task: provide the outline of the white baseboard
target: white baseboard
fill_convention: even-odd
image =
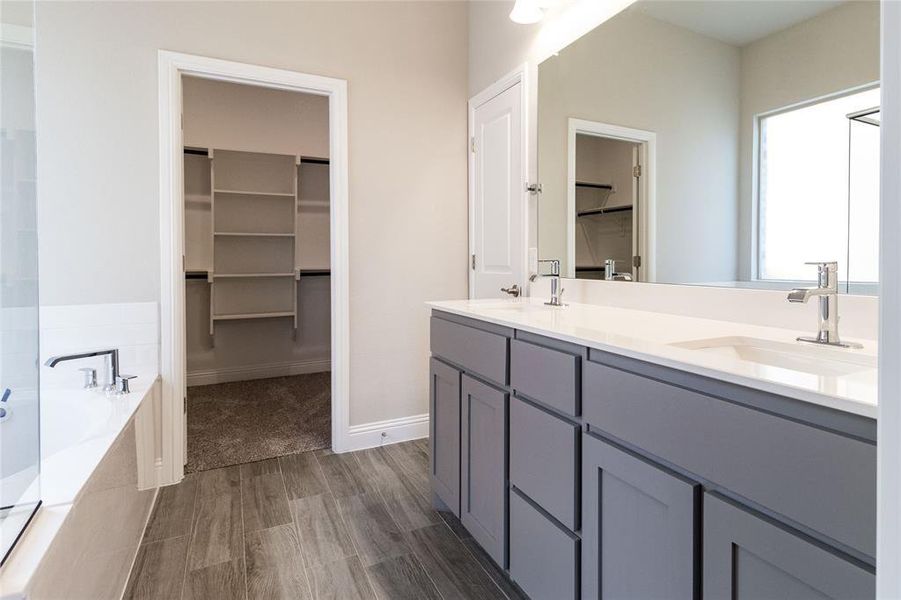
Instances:
[[[344,451],[353,451],[428,437],[429,433],[429,413],[351,426],[348,431]]]
[[[304,361],[283,363],[275,363],[192,371],[187,373],[186,381],[187,386],[194,386],[286,376],[323,372],[331,370],[330,358]]]

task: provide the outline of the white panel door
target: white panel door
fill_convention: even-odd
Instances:
[[[471,259],[470,298],[510,297],[500,289],[518,285],[521,290],[525,282],[525,236],[524,229],[526,188],[526,177],[523,156],[521,83],[517,83],[472,109],[473,130],[471,172]]]

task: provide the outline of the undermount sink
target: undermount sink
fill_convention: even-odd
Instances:
[[[483,310],[511,313],[544,313],[553,314],[555,307],[542,304],[529,303],[525,302],[498,301],[497,303],[487,303],[478,307]]]
[[[749,337],[731,336],[672,343],[671,346],[792,370],[820,376],[840,376],[849,375],[877,368],[877,358],[871,355],[863,354],[858,351],[818,346],[800,342],[788,343]]]

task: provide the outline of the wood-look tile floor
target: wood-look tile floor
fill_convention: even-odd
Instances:
[[[427,439],[339,455],[324,449],[186,475],[181,483],[160,490],[124,596],[129,599],[246,600],[277,598],[309,600],[340,599],[518,599],[522,597],[452,515],[433,510],[430,500]]]

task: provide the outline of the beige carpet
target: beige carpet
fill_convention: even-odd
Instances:
[[[188,449],[187,472],[201,471],[231,465],[252,462],[283,455],[330,447],[331,423],[330,372],[202,386],[189,387],[187,397]]]

